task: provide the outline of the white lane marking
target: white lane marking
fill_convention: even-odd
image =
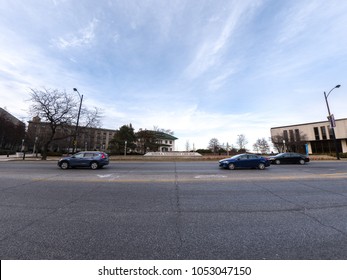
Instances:
[[[107,174],[105,175],[96,175],[100,178],[105,178],[110,177],[113,175],[111,174]]]
[[[227,178],[227,176],[223,175],[199,175],[194,177],[195,179],[208,178]]]

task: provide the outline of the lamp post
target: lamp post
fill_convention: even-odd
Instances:
[[[330,125],[332,130],[332,134],[335,146],[336,153],[336,157],[339,161],[340,159],[339,154],[337,141],[334,128],[335,126],[335,121],[332,114],[331,115],[330,110],[328,102],[328,98],[330,94],[335,88],[339,88],[340,86],[341,85],[337,85],[329,91],[327,95],[325,91],[324,94],[324,95],[328,111],[328,120],[330,121]]]
[[[36,148],[36,144],[38,139],[37,135],[35,138],[33,150],[33,154],[35,154],[36,152],[36,156],[37,158]]]
[[[77,134],[79,122],[80,115],[82,103],[83,101],[83,95],[82,95],[78,92],[77,88],[73,88],[73,90],[77,92],[80,98],[80,102],[79,109],[78,113],[76,126],[75,130],[73,146],[73,152],[74,154],[77,148]]]
[[[125,156],[126,156],[127,146],[127,141],[125,141],[124,155]]]

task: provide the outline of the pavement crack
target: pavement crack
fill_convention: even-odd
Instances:
[[[277,194],[265,187],[258,184],[254,182],[252,182],[252,184],[264,190],[274,196],[280,199],[293,205],[299,209],[298,213],[300,213],[319,224],[324,227],[329,228],[340,233],[341,234],[347,237],[347,233],[331,225],[326,224],[322,221],[312,215],[308,213],[308,210],[334,208],[332,207],[331,207],[310,208],[300,204],[296,203]],[[341,207],[345,207],[345,205],[341,205],[343,206],[338,206]],[[304,184],[304,186],[309,187],[311,186],[308,186]],[[320,189],[320,190],[324,191],[321,189]],[[333,193],[336,194],[338,193]]]

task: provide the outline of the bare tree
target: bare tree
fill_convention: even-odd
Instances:
[[[261,152],[263,154],[268,153],[270,148],[269,149],[269,145],[265,138],[260,138],[262,139],[257,139],[256,143],[254,143],[253,147],[257,152]]]
[[[275,135],[271,137],[271,140],[273,145],[279,153],[281,153],[285,151],[285,141],[283,135],[278,135],[280,134],[276,135]]]
[[[236,144],[239,148],[239,150],[245,150],[246,148],[246,144],[247,146],[248,142],[244,134],[241,134],[237,136],[237,139]]]
[[[56,89],[53,90],[49,89],[39,90],[35,89],[31,89],[29,101],[33,103],[30,109],[32,115],[37,116],[44,121],[48,128],[44,130],[43,135],[40,135],[42,142],[42,159],[47,159],[47,152],[49,147],[52,142],[68,138],[73,135],[74,130],[72,129],[76,124],[79,106],[79,102],[74,95],[66,93],[66,91],[60,91]],[[100,123],[100,115],[98,110],[89,111],[83,107],[81,114],[81,126],[88,126],[90,127]]]
[[[165,129],[161,128],[158,126],[153,126],[153,130],[156,131],[165,133],[170,135],[174,135],[174,131],[173,131],[170,129]]]
[[[185,146],[187,152],[191,151],[190,150],[190,145],[189,140],[187,140]]]
[[[298,130],[292,131],[294,130],[290,130],[288,135],[284,130],[283,135],[278,134],[271,137],[271,140],[274,146],[278,151],[279,152],[294,152],[305,153],[305,145],[307,141],[307,135]]]
[[[221,146],[218,139],[216,138],[212,138],[209,142],[208,149],[212,151],[213,153],[217,153]]]

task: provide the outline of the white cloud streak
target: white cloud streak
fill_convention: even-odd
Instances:
[[[76,33],[78,34],[69,34],[63,37],[59,37],[58,39],[53,39],[54,44],[60,48],[63,49],[72,48],[91,45],[90,44],[94,41],[95,37],[95,33],[99,20],[95,18],[88,24],[88,26],[84,28],[83,28]]]
[[[219,65],[223,56],[227,49],[232,43],[232,36],[237,32],[237,28],[244,23],[245,15],[246,13],[250,13],[257,5],[259,1],[240,1],[236,2],[234,1],[228,9],[230,13],[226,19],[224,24],[221,28],[219,21],[216,16],[212,17],[213,20],[209,19],[208,23],[215,25],[214,29],[215,33],[210,34],[207,38],[203,38],[199,45],[195,56],[185,70],[185,74],[188,78],[193,79],[197,78],[202,75],[210,69]]]

